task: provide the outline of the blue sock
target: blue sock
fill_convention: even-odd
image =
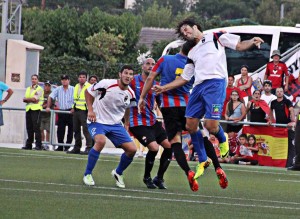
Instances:
[[[97,151],[92,148],[89,153],[88,156],[88,160],[85,173],[84,174],[84,175],[91,174],[96,164],[98,159],[99,159],[100,154],[101,153]]]
[[[200,130],[199,129],[196,133],[190,134],[192,140],[193,146],[198,155],[199,162],[203,162],[207,160],[207,156],[204,145],[204,142],[202,134]]]
[[[128,167],[133,160],[133,158],[129,157],[128,157],[124,152],[121,156],[119,165],[118,166],[116,169],[117,174],[122,175],[124,170]]]
[[[224,133],[224,131],[221,125],[219,125],[219,130],[215,135],[217,138],[220,144],[221,143],[222,143],[226,141],[226,137]]]

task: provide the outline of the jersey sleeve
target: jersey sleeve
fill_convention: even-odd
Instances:
[[[157,73],[160,74],[162,72],[164,63],[164,57],[163,57],[159,58],[159,59],[155,65],[152,69],[152,71]]]
[[[190,81],[194,75],[194,69],[195,67],[193,62],[192,59],[188,58],[182,74],[181,75],[182,78],[188,81]]]
[[[240,36],[233,34],[227,33],[223,33],[225,34],[220,35],[219,39],[218,39],[221,45],[222,45],[231,49],[236,50],[236,47],[237,45],[240,41]]]
[[[285,75],[285,76],[289,76],[289,74],[287,66],[284,62],[283,64],[283,71]]]
[[[108,85],[107,82],[108,81],[104,79],[95,84],[88,87],[87,90],[91,96],[92,95],[94,97],[96,97],[98,93],[99,89],[106,89]]]
[[[128,108],[137,106],[136,97],[134,92],[131,87],[129,87],[129,91],[128,89],[130,96],[130,104],[126,107]]]

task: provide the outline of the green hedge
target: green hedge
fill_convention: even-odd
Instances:
[[[64,57],[59,57],[55,58],[51,57],[43,58],[40,59],[40,65],[39,69],[40,81],[44,81],[49,80],[57,84],[60,84],[60,77],[63,73],[69,75],[71,80],[71,84],[74,85],[77,83],[77,73],[81,71],[81,70],[85,70],[89,75],[95,75],[99,77],[99,79],[107,78],[108,79],[114,78],[118,78],[118,73],[120,69],[125,63],[110,64],[97,61],[88,61],[84,59],[80,58],[67,56],[62,56]],[[132,64],[135,70],[135,73],[139,73],[139,64]]]

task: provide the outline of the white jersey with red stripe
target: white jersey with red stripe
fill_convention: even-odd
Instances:
[[[227,33],[218,33],[212,33],[204,34],[202,39],[191,49],[188,55],[188,59],[183,72],[182,77],[186,80],[190,80],[195,75],[195,79],[194,86],[201,83],[205,80],[214,79],[228,79],[226,56],[225,51],[225,47],[227,47],[235,50],[237,45],[240,40],[240,36]]]
[[[125,112],[126,108],[133,107],[131,106],[136,106],[136,100],[134,91],[128,85],[128,89],[123,90],[119,87],[117,79],[104,79],[86,89],[94,97],[93,110],[96,115],[96,122],[98,123],[105,124],[109,125],[120,124]]]

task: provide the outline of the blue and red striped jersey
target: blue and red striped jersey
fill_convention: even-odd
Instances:
[[[183,73],[183,70],[187,60],[187,57],[178,53],[175,55],[166,55],[161,57],[153,68],[152,71],[157,73],[161,75],[160,85],[164,85],[169,83],[173,81]],[[193,77],[188,83],[181,87],[162,93],[161,98],[161,107],[186,107],[190,93],[190,89],[191,89],[194,81]]]
[[[130,109],[129,126],[132,127],[143,125],[144,126],[151,126],[155,124],[156,120],[156,116],[153,111],[154,107],[156,93],[151,90],[149,90],[148,94],[147,94],[145,99],[146,103],[146,105],[145,109],[142,109],[140,115],[138,112],[138,107],[131,107]],[[136,97],[136,101],[138,102],[144,86],[144,80],[143,82],[142,77],[139,73],[139,75],[135,75],[134,78],[131,83],[130,86],[135,93]],[[153,85],[157,85],[159,83],[155,81],[154,80]]]

